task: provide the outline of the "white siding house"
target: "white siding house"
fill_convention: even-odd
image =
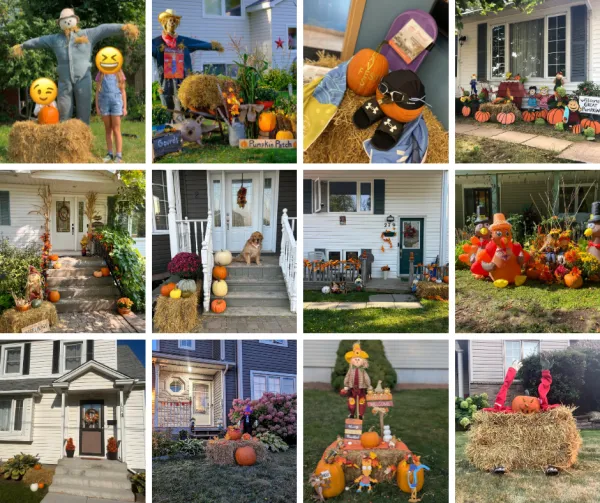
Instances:
[[[403,171],[304,170],[304,257],[308,258],[310,253],[320,250],[325,252],[325,260],[344,260],[366,248],[373,253],[372,277],[382,277],[381,266],[390,266],[390,278],[408,275],[407,256],[412,250],[415,254],[415,262],[432,263],[439,258],[441,266],[448,263],[448,183],[446,171]],[[402,227],[406,221],[418,229],[421,241],[413,250],[402,245]],[[394,223],[397,234],[392,240],[392,248],[382,240],[382,233],[390,223]],[[340,211],[336,198],[354,199],[354,207],[347,211]]]
[[[387,340],[383,342],[386,355],[396,372],[398,385],[408,384],[431,385],[448,385],[449,353],[447,341],[437,340],[428,340],[412,341],[408,340],[398,341]],[[331,373],[335,365],[336,355],[339,345],[339,341],[334,340],[308,341],[304,342],[304,383],[331,383]]]

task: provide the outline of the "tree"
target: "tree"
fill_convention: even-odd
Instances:
[[[145,207],[146,189],[145,170],[119,170],[118,175],[122,184],[118,189],[118,198],[116,204],[116,208],[117,213],[130,216],[137,210]]]
[[[543,3],[543,0],[512,0],[510,3],[505,0],[456,0],[456,24],[459,29],[462,28],[462,17],[467,13],[474,11],[484,16],[490,13],[497,13],[502,11],[507,8],[512,8],[520,10],[528,14],[532,12],[535,6]]]

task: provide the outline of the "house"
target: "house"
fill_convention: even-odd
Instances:
[[[457,170],[455,178],[455,228],[462,228],[466,226],[468,218],[475,214],[477,206],[482,205],[490,215],[501,212],[507,216],[514,214],[523,214],[525,210],[531,207],[538,216],[548,217],[550,209],[556,215],[564,214],[567,208],[570,215],[577,211],[577,222],[584,223],[589,219],[592,203],[600,199],[600,172],[579,170],[534,171],[480,170],[465,171]],[[548,209],[548,198],[550,198],[552,208]]]
[[[461,96],[460,87],[469,91],[472,74],[476,75],[479,82],[488,81],[495,87],[505,80],[507,72],[527,78],[526,90],[531,86],[547,86],[552,93],[557,72],[562,71],[565,77],[565,87],[569,93],[574,91],[581,82],[588,81],[597,82],[600,78],[600,67],[597,60],[600,43],[597,14],[600,4],[598,0],[583,2],[579,0],[548,0],[537,4],[530,13],[509,6],[500,12],[481,15],[479,9],[467,12],[462,19],[463,26],[456,35],[456,95]]]
[[[448,388],[449,374],[448,344],[442,340],[422,340],[418,341],[404,340],[385,340],[383,343],[386,356],[392,365],[397,374],[397,387],[437,387]],[[305,340],[304,345],[304,383],[331,383],[331,375],[336,363],[336,355],[340,342],[336,340]]]
[[[448,263],[448,171],[373,170],[365,171],[343,170],[304,170],[303,190],[304,236],[304,257],[310,260],[315,252],[320,252],[326,261],[356,259],[365,249],[373,254],[372,274],[373,278],[383,278],[381,267],[386,265],[390,267],[389,278],[408,277],[410,256],[414,255],[415,264],[439,262],[441,266]],[[384,242],[381,235],[385,231],[391,231],[397,235],[390,237],[391,242]]]
[[[203,267],[204,313],[209,311],[213,257],[213,251],[227,249],[235,255],[241,251],[252,233],[257,231],[263,234],[261,261],[263,266],[234,262],[229,268],[227,310],[223,315],[229,315],[238,307],[254,307],[259,314],[265,307],[280,309],[283,315],[296,311],[296,170],[183,170],[152,170],[153,210],[153,280],[168,278],[167,264],[179,252],[197,253],[201,256]],[[246,190],[246,202],[242,207],[237,200],[237,194],[243,186]]]
[[[259,400],[265,392],[287,394],[296,393],[296,340],[177,340],[154,340],[152,357],[153,377],[152,409],[154,430],[169,429],[174,433],[182,429],[189,430],[191,417],[194,421],[195,431],[199,436],[214,436],[229,424],[228,415],[234,398]]]
[[[237,77],[237,66],[235,62],[238,57],[232,45],[232,40],[240,41],[240,45],[250,54],[256,49],[263,53],[270,66],[287,69],[297,59],[297,2],[293,0],[201,0],[197,1],[181,0],[175,2],[163,0],[153,2],[152,38],[162,35],[162,27],[158,21],[158,14],[168,9],[174,9],[182,18],[177,32],[182,35],[206,41],[219,41],[225,50],[220,53],[213,51],[197,51],[192,54],[192,67],[195,72],[227,75],[233,77]],[[282,48],[278,46],[277,41],[281,41]]]
[[[145,469],[145,369],[128,345],[117,345],[117,340],[0,340],[0,458],[5,460],[20,452],[40,456],[40,463],[55,465],[66,457],[65,446],[67,439],[72,438],[75,444],[74,459],[98,460],[106,458],[107,440],[114,436],[118,443],[118,460],[134,471]]]

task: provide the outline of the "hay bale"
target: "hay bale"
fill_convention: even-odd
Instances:
[[[220,439],[218,440],[212,440],[207,443],[206,450],[207,459],[218,465],[236,465],[235,456],[235,452],[239,447],[249,446],[253,447],[256,453],[257,459],[257,463],[264,462],[267,458],[267,451],[266,447],[262,442],[255,440],[236,440],[238,441]]]
[[[431,282],[421,281],[417,283],[416,297],[433,300],[448,300],[449,296],[449,285],[445,283],[440,284]]]
[[[0,333],[21,333],[21,329],[44,320],[48,320],[50,326],[54,326],[58,321],[58,317],[56,307],[48,301],[44,301],[40,307],[35,309],[31,308],[24,312],[20,312],[13,308],[6,310],[0,317]]]
[[[190,297],[186,298],[173,299],[169,297],[161,296],[157,299],[156,310],[153,321],[156,329],[162,333],[184,333],[189,332],[195,328],[199,323],[198,308],[198,302],[199,296],[193,293]]]
[[[29,485],[36,483],[38,484],[41,483],[45,484],[46,486],[52,484],[54,474],[54,470],[41,467],[43,468],[36,470],[32,468],[27,471],[23,477],[22,480],[23,483]]]
[[[8,144],[8,156],[11,162],[20,163],[89,163],[94,159],[91,152],[93,143],[93,135],[89,126],[77,119],[71,119],[57,124],[41,125],[34,121],[26,121],[16,122],[9,133]]]
[[[487,471],[501,465],[508,470],[528,469],[535,470],[551,465],[561,469],[567,469],[576,462],[582,442],[573,413],[575,408],[561,406],[561,407],[540,413],[527,415],[521,413],[513,414],[478,412],[474,415],[474,421],[471,429],[468,433],[468,443],[466,449],[466,457],[476,468]]]
[[[373,470],[372,476],[379,480],[384,480],[384,472],[387,467],[392,465],[397,466],[406,455],[411,453],[409,450],[394,449],[382,449],[376,448],[374,449],[348,450],[343,456],[356,465],[361,467],[363,457],[368,456],[372,451],[376,454],[381,465]],[[356,478],[361,474],[361,469],[346,464],[344,468],[345,477],[347,484],[351,485]]]
[[[237,85],[233,80],[218,78],[217,76],[205,74],[195,74],[185,78],[182,82],[178,92],[178,97],[184,108],[193,110],[208,109],[212,110],[223,105],[223,97],[219,91],[219,85],[222,92],[227,92],[231,87],[237,95]]]
[[[515,114],[516,120],[521,120],[522,116],[521,112],[514,103],[507,103],[499,104],[485,103],[480,105],[479,110],[483,112],[489,112],[491,116],[490,121],[497,122],[497,114],[502,112],[507,113],[511,112]]]

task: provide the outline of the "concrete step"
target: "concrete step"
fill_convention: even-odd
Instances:
[[[225,298],[228,307],[250,307],[254,306],[273,307],[282,307],[289,306],[289,300],[286,292],[263,292],[259,291],[253,292],[233,292],[229,291]]]
[[[76,257],[68,256],[70,257],[61,257],[59,260],[63,267],[96,267],[101,268],[104,264],[103,258],[90,256],[82,257],[83,256]]]
[[[287,292],[284,280],[283,279],[277,280],[260,280],[243,277],[226,278],[229,292]]]
[[[114,472],[128,474],[126,463],[109,460],[105,458],[95,459],[76,457],[72,458],[62,458],[58,463],[56,469],[56,473],[64,473],[70,470],[99,470],[110,473]]]
[[[131,488],[127,491],[123,489],[99,488],[92,488],[79,486],[72,483],[66,484],[53,482],[49,488],[49,494],[64,494],[68,495],[102,499],[127,502],[135,502],[135,498],[134,494],[131,490]]]
[[[59,302],[55,304],[58,313],[75,312],[108,311],[112,311],[116,309],[116,299],[109,299],[99,298],[95,299],[91,298],[83,299],[71,298],[61,299]]]
[[[98,278],[87,276],[77,275],[79,276],[70,276],[66,277],[58,276],[49,276],[47,280],[47,285],[60,289],[61,287],[76,286],[88,288],[94,288],[98,286],[105,286],[115,284],[111,276]]]
[[[74,471],[69,471],[69,474],[55,475],[53,479],[53,484],[77,486],[84,488],[99,489],[118,489],[126,491],[131,490],[131,483],[128,479],[127,474],[110,474],[104,471],[97,471],[91,475],[89,471],[83,471],[78,474]]]
[[[228,277],[233,278],[246,278],[255,279],[276,280],[283,279],[283,274],[279,266],[269,265],[264,265],[258,266],[254,264],[249,266],[240,266],[232,268],[228,267]]]
[[[227,304],[227,308],[223,313],[219,314],[212,313],[211,311],[203,313],[203,316],[250,317],[294,317],[297,315],[290,311],[289,300],[285,307],[275,307],[257,306],[255,305],[251,307],[230,307],[229,302]]]
[[[66,287],[62,286],[59,290],[62,299],[73,298],[77,298],[82,300],[89,299],[94,299],[100,297],[110,299],[119,297],[120,293],[117,287],[113,285],[100,285],[96,286],[92,285],[86,286],[70,286]]]
[[[47,271],[47,277],[77,277],[81,276],[94,277],[93,274],[95,271],[99,270],[99,267],[85,267],[81,267],[71,268],[49,269]]]

